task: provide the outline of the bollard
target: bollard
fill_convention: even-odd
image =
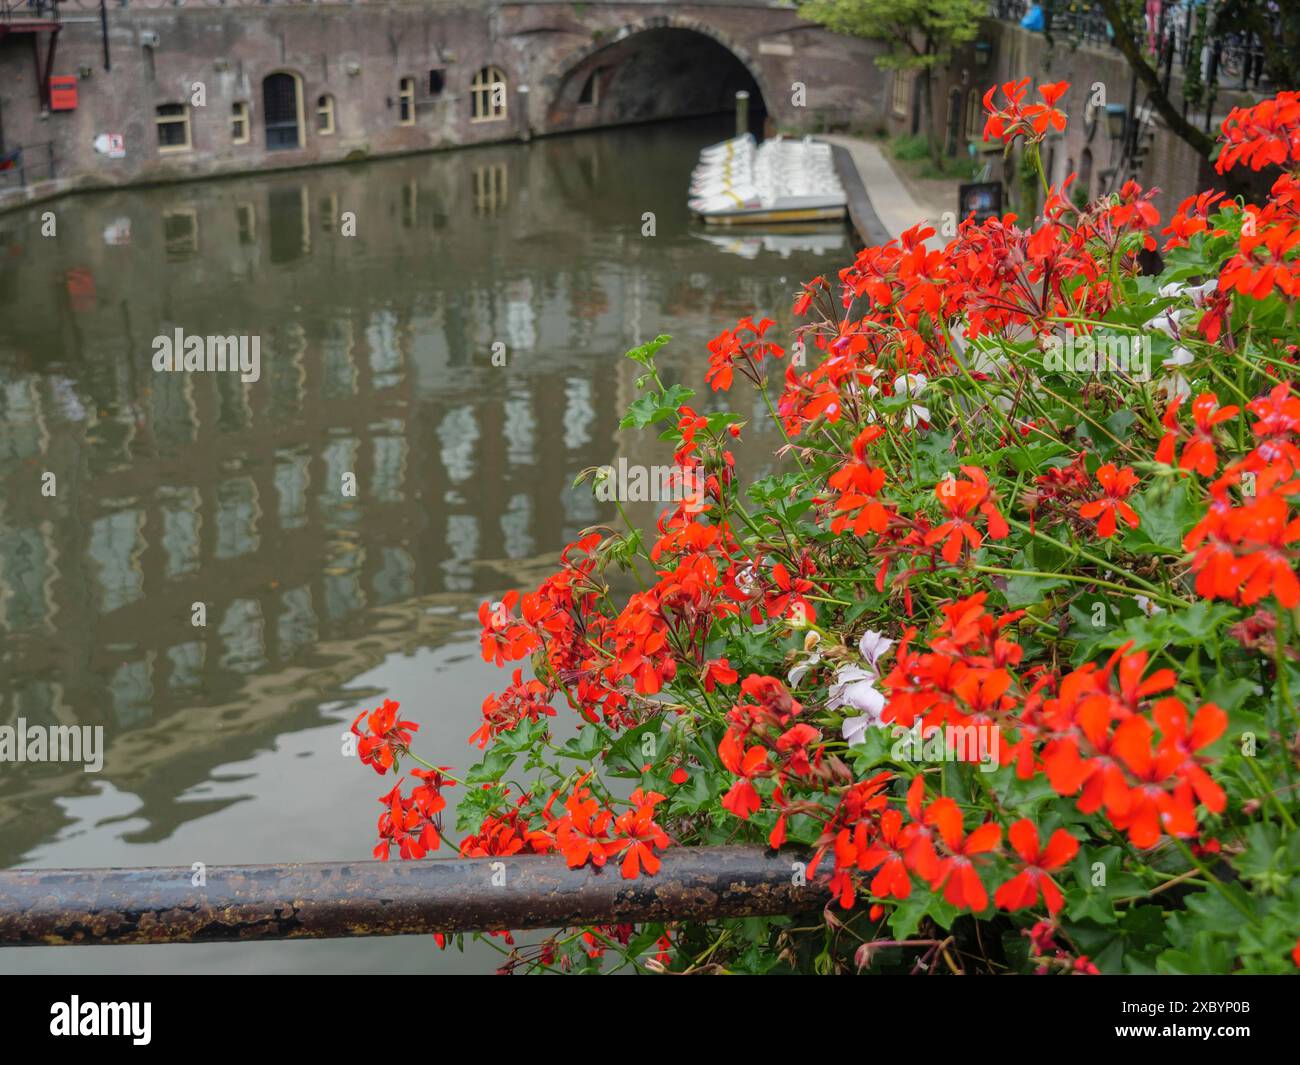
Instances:
[[[740,137],[749,131],[749,92],[741,90],[736,92],[735,97],[736,136]]]

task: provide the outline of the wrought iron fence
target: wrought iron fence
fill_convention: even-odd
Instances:
[[[0,26],[10,25],[24,21],[46,21],[58,19],[58,0],[0,0]]]
[[[0,151],[0,189],[23,187],[34,181],[49,180],[56,177],[56,164],[53,142],[46,142]]]
[[[1234,31],[1221,33],[1211,30],[1193,56],[1198,28],[1208,9],[1204,0],[1158,0],[1134,15],[1128,30],[1158,68],[1184,70],[1195,63],[1203,81],[1246,88],[1259,86],[1266,78],[1263,44],[1258,35]],[[991,0],[990,16],[1036,28],[1057,40],[1114,48],[1114,30],[1101,5],[1093,0]],[[1281,15],[1275,9],[1267,14],[1275,32],[1278,28]],[[1038,8],[1038,15],[1028,18],[1033,8]]]

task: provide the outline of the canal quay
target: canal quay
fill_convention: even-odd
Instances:
[[[344,736],[357,711],[391,694],[422,727],[421,743],[459,758],[500,675],[478,655],[478,604],[544,577],[564,544],[618,514],[575,479],[637,446],[615,430],[637,388],[625,351],[664,332],[675,338],[659,359],[665,379],[702,388],[704,346],[724,324],[758,311],[789,330],[791,295],[803,280],[849,261],[859,238],[844,222],[776,231],[712,231],[688,215],[685,186],[702,147],[736,134],[738,93],[752,131],[796,133],[868,124],[888,79],[871,63],[880,46],[824,32],[781,3],[473,3],[169,5],[68,0],[0,8],[0,536],[0,723],[29,730],[72,727],[100,737],[102,771],[28,761],[0,771],[0,868],[193,867],[369,859],[375,835],[376,778],[345,754]],[[484,972],[500,957],[484,945],[439,953],[427,936],[310,942],[0,950],[0,972]],[[162,372],[188,336],[244,338],[243,373]],[[762,468],[779,442],[756,429],[736,453]],[[637,519],[652,520],[654,505],[628,504]]]

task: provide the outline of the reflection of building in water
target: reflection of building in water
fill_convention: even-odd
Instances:
[[[22,262],[0,256],[0,721],[102,723],[112,744],[182,732],[193,749],[187,780],[205,779],[204,749],[226,725],[196,714],[257,699],[292,700],[285,677],[315,661],[321,647],[371,634],[374,614],[430,595],[499,592],[506,564],[485,572],[482,560],[523,560],[555,550],[609,514],[574,477],[613,458],[615,425],[633,392],[627,311],[634,290],[639,327],[686,337],[667,358],[689,363],[720,320],[789,301],[784,285],[739,276],[702,241],[663,242],[670,261],[644,269],[610,220],[593,236],[589,214],[606,209],[579,179],[570,198],[535,194],[574,181],[567,148],[559,142],[483,159],[428,157],[386,164],[383,182],[356,168],[104,195],[60,215],[60,240],[42,242],[28,215],[0,218],[0,246],[28,248]],[[262,378],[246,384],[235,374],[152,372],[151,339],[179,327],[191,335],[259,335]],[[36,779],[27,768],[0,774],[0,861],[10,857],[11,825],[32,819],[10,803]],[[600,174],[651,204],[650,191],[618,152],[601,160]],[[75,267],[96,278],[96,300],[74,311],[64,278]],[[117,785],[172,803],[180,783],[131,780]],[[152,803],[147,817],[161,824],[196,814]],[[324,222],[356,210],[356,238]],[[50,804],[31,823],[47,834],[61,815]],[[507,365],[492,365],[492,343],[507,343]],[[44,470],[58,477],[54,497],[40,494]],[[129,246],[105,239],[109,226],[131,233]],[[206,627],[191,625],[194,603],[206,605]],[[356,475],[356,496],[342,492],[347,474]],[[263,719],[286,711],[258,706]]]

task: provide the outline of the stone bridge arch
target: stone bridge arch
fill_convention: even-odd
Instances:
[[[660,14],[624,21],[595,39],[560,56],[539,83],[544,131],[551,132],[730,110],[738,89],[750,92],[752,115],[762,117],[775,90],[757,58],[736,37],[690,14]]]
[[[538,84],[543,124],[547,133],[697,114],[715,113],[732,108],[737,90],[749,91],[751,112],[760,117],[774,91],[755,56],[732,35],[687,14],[670,13],[628,20],[559,58]]]

